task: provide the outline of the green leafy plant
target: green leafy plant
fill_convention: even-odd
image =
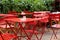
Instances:
[[[0,3],[2,6],[3,4],[3,8],[2,13],[7,13],[9,11],[14,11],[21,12],[25,10],[30,11],[48,11],[49,10],[50,11],[54,8],[50,5],[55,1],[53,0],[1,0]],[[0,7],[1,7],[1,6],[0,5]],[[1,10],[1,9],[0,8],[0,10]],[[0,11],[0,13],[1,13],[1,12]]]

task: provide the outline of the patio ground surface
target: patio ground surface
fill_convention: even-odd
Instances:
[[[50,40],[52,33],[53,33],[52,30],[48,30],[50,31],[46,31],[43,36],[42,39],[43,40]],[[58,39],[54,38],[54,34],[51,40],[60,40],[60,30],[58,30],[57,34],[57,38]],[[36,35],[33,35],[32,40],[37,40],[35,36]],[[38,34],[38,36],[39,38],[41,34]],[[22,40],[27,40],[24,38],[22,38]]]

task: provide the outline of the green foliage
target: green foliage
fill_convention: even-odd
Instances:
[[[34,11],[43,11],[50,10],[51,11],[53,7],[51,6],[51,2],[52,4],[54,0],[2,0],[1,2],[0,0],[0,4],[4,5],[3,6],[3,11],[2,9],[3,12],[1,13],[7,13],[9,11],[13,11],[14,10],[18,12],[25,11],[23,10]],[[0,5],[0,7],[1,7],[1,6]]]
[[[49,11],[53,10],[53,7],[50,5],[53,4],[55,0],[45,0],[45,4]]]

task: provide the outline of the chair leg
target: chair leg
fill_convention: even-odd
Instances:
[[[43,34],[44,36],[45,31],[45,27],[42,28],[43,31],[41,33],[42,33],[40,39],[41,40],[42,40]],[[43,30],[43,29],[44,29],[44,30]]]
[[[53,33],[55,36],[57,40],[57,36],[54,30],[55,29],[51,29],[53,30]]]
[[[37,39],[38,40],[39,40],[39,39],[36,33],[34,33],[33,33],[30,35],[30,39],[33,35],[34,34],[35,34],[35,35]]]
[[[42,39],[44,33],[43,32],[40,38],[40,40]]]
[[[4,40],[3,36],[2,36],[0,31],[0,35],[2,39],[3,40]]]
[[[58,30],[57,29],[55,33],[57,34]],[[56,38],[54,35],[54,40]]]
[[[29,40],[30,40],[30,38],[25,31],[21,24],[19,22],[19,26],[26,35],[28,39]]]
[[[53,34],[52,32],[52,35],[50,39],[51,40],[52,40]]]
[[[33,34],[35,29],[36,29],[36,25],[34,25],[33,30]],[[39,40],[39,39],[36,33],[35,35],[37,39],[38,40]]]
[[[30,36],[30,38],[34,35],[32,34],[36,34],[35,35],[37,39],[38,40],[39,40],[39,39],[36,33],[34,33],[35,28],[36,28],[36,24],[33,28],[33,32]]]
[[[57,36],[56,33],[53,28],[51,28],[53,32],[53,33],[50,39],[51,40],[53,36],[54,34],[54,36],[57,40]]]

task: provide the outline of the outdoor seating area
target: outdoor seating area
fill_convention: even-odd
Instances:
[[[60,1],[58,0],[0,0],[0,40],[60,40]]]
[[[18,15],[17,15],[18,13],[16,13],[16,15],[14,15],[14,13],[10,13],[10,14],[0,14],[0,16],[1,18],[0,18],[0,40],[42,40],[42,39],[44,40],[43,38],[44,37],[44,35],[48,37],[47,35],[49,34],[50,36],[49,38],[46,38],[45,40],[48,39],[48,40],[53,40],[54,39],[55,40],[55,39],[59,39],[59,36],[57,36],[59,32],[59,29],[60,29],[60,13],[59,12],[57,13],[57,12],[53,12],[52,14],[51,12],[48,11],[30,12],[30,14],[29,14],[28,10],[27,12],[21,12],[19,15],[22,15],[22,17],[18,17]],[[29,17],[26,17],[26,15],[30,15],[31,13],[32,17],[29,18]],[[4,34],[5,36],[3,36]],[[27,14],[26,13],[27,13]],[[48,33],[48,34],[47,33]],[[34,38],[35,37],[35,38]]]

